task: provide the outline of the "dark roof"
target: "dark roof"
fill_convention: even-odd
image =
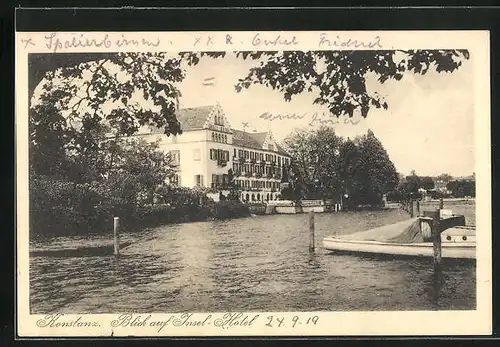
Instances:
[[[214,106],[206,106],[191,108],[180,109],[176,114],[177,118],[180,123],[183,130],[187,130],[202,129],[205,122],[209,114],[213,110]]]
[[[232,129],[233,135],[233,144],[244,147],[248,147],[258,149],[262,149],[263,144],[267,136],[267,132],[257,133],[250,133],[235,129]]]
[[[268,132],[258,132],[260,133],[255,132],[253,133],[245,132],[236,129],[232,129],[233,135],[233,144],[238,146],[256,149],[262,150],[265,139],[267,138]],[[282,147],[277,144],[277,150],[275,151],[283,155],[288,155],[286,151]]]
[[[277,145],[278,152],[283,155],[289,156],[289,155],[279,144],[275,144]]]

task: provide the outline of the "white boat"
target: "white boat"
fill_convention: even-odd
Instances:
[[[335,251],[380,254],[424,257],[430,257],[434,256],[433,243],[429,240],[428,231],[421,219],[412,219],[407,221],[339,237],[333,236],[324,238],[323,245],[326,250]],[[476,259],[476,244],[475,227],[460,226],[452,226],[441,232],[441,252],[442,258],[466,259]]]

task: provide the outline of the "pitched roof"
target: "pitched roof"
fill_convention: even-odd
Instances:
[[[202,129],[207,118],[215,106],[212,105],[210,106],[205,106],[190,108],[181,109],[176,113],[177,118],[180,123],[183,130],[187,130]]]
[[[176,117],[181,126],[181,130],[194,130],[203,129],[205,121],[215,106],[212,105],[208,106],[195,107],[191,108],[180,109],[176,111]],[[148,126],[149,131],[148,129],[147,133],[154,134],[163,134],[164,129],[153,126]]]
[[[250,133],[235,129],[232,129],[233,135],[233,144],[240,146],[261,149],[267,136],[267,132],[257,133]]]
[[[276,144],[277,148],[277,152],[278,152],[283,155],[289,156],[289,155],[286,151],[286,150],[281,147],[277,142]]]
[[[238,146],[262,150],[265,141],[268,135],[268,132],[250,133],[235,129],[232,129],[233,135],[233,144]],[[278,144],[276,144],[277,148],[276,152],[277,152],[283,155],[288,155],[286,151]]]

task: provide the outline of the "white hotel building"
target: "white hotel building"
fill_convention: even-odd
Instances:
[[[148,134],[151,140],[159,140],[161,150],[170,153],[177,172],[173,181],[178,185],[191,188],[197,186],[207,187],[222,191],[228,184],[228,170],[232,168],[237,185],[241,186],[240,197],[243,201],[259,201],[263,202],[278,199],[283,166],[290,165],[290,158],[287,154],[276,142],[271,132],[247,132],[231,128],[227,118],[220,105],[181,109],[178,111],[177,118],[181,125],[182,134],[174,136],[165,136],[161,130],[155,130]]]

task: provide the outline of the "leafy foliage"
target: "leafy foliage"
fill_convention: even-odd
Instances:
[[[445,183],[446,183],[450,182],[453,178],[452,176],[446,173],[443,173],[436,177],[436,180],[441,181]]]
[[[409,176],[404,177],[400,181],[397,187],[391,192],[390,197],[391,200],[399,200],[399,201],[411,199],[418,199],[422,197],[422,194],[418,191],[421,189],[425,189],[431,197],[442,197],[436,192],[432,191],[435,187],[434,179],[429,176],[418,176],[413,170]]]
[[[398,176],[394,165],[380,142],[371,131],[354,141],[337,136],[332,128],[324,127],[317,130],[295,132],[285,140],[286,150],[291,154],[293,166],[292,171],[297,174],[296,180],[304,187],[304,198],[311,199],[331,199],[340,200],[343,195],[347,194],[348,198],[345,202],[354,208],[360,205],[376,205],[381,203],[383,194],[394,189],[398,182]],[[287,194],[294,196],[289,188],[282,196]]]
[[[384,51],[357,50],[355,51],[304,51],[264,52],[245,52],[237,54],[244,59],[266,59],[260,62],[259,66],[251,68],[247,76],[239,80],[235,87],[238,92],[249,87],[253,84],[260,84],[281,92],[285,101],[290,101],[293,96],[306,92],[312,92],[317,96],[313,103],[327,106],[333,116],[353,116],[355,111],[359,111],[363,117],[367,116],[371,107],[388,109],[388,105],[380,94],[367,90],[366,81],[368,74],[374,75],[381,84],[389,80],[402,80],[406,73],[425,74],[432,69],[438,72],[452,72],[460,67],[464,59],[469,59],[469,52],[465,50],[398,50]]]
[[[115,134],[122,135],[132,135],[142,126],[146,125],[164,129],[165,134],[176,134],[180,132],[180,125],[175,117],[176,101],[180,94],[174,84],[183,80],[184,76],[179,57],[171,57],[166,53],[145,52],[147,53],[121,53],[105,55],[103,59],[83,61],[76,65],[67,65],[45,73],[40,100],[45,103],[49,102],[64,114],[67,121],[66,126],[76,132],[84,133],[99,124],[106,123]],[[140,98],[149,103],[149,107],[145,107],[143,103],[139,103]]]
[[[471,180],[452,180],[454,181],[450,181],[447,185],[447,189],[451,191],[452,192],[452,196],[457,197],[475,197],[476,193],[475,181]]]
[[[359,149],[359,159],[357,167],[357,177],[361,183],[358,190],[355,190],[355,196],[358,200],[358,204],[368,205],[380,203],[384,194],[394,189],[398,182],[398,175],[395,167],[381,143],[375,136],[371,130],[368,130],[367,134],[359,139],[357,145]]]
[[[420,187],[428,191],[434,189],[435,187],[434,179],[432,177],[426,176],[421,176],[420,179]]]
[[[285,148],[292,158],[294,173],[302,179],[300,181],[306,191],[308,196],[312,198],[325,198],[332,195],[339,185],[336,176],[331,174],[338,171],[338,165],[339,153],[343,140],[335,134],[334,128],[322,127],[317,130],[305,131],[297,131],[288,136],[284,142]]]

